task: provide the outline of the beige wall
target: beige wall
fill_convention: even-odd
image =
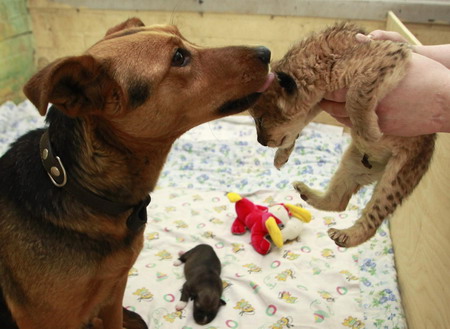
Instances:
[[[271,49],[275,58],[280,57],[292,44],[312,31],[320,29],[328,24],[332,24],[335,20],[327,19],[238,15],[226,14],[214,14],[155,12],[144,12],[78,9],[74,8],[52,8],[37,6],[36,3],[42,3],[42,0],[30,0],[30,8],[36,47],[36,57],[38,61],[50,61],[62,56],[77,54],[83,51],[102,37],[107,29],[130,17],[136,16],[142,19],[145,24],[176,24],[185,37],[198,44],[208,46],[217,46],[233,44],[265,45]],[[380,28],[384,26],[384,22],[368,21],[358,21],[369,29]]]
[[[62,56],[78,54],[86,49],[104,35],[106,29],[130,17],[139,16],[147,25],[154,24],[176,24],[187,38],[201,45],[210,46],[216,46],[232,44],[244,44],[265,45],[272,50],[274,58],[279,58],[292,44],[312,31],[321,29],[325,26],[332,24],[336,20],[328,18],[320,18],[285,16],[220,14],[184,12],[123,11],[113,10],[99,10],[73,7],[47,0],[29,0],[30,13],[36,48],[36,59],[38,63],[50,61]],[[430,25],[414,24],[408,27],[424,42],[437,43],[450,42],[450,25]],[[385,27],[384,21],[354,21],[360,24],[368,30],[381,29]]]
[[[29,5],[35,42],[35,61],[38,68],[59,57],[79,54],[102,37],[108,28],[113,26],[130,17],[136,16],[141,18],[145,24],[173,24],[177,25],[185,37],[199,45],[210,46],[221,46],[235,44],[264,45],[271,49],[274,59],[280,58],[295,42],[311,33],[334,23],[337,19],[290,16],[250,15],[218,13],[172,12],[105,10],[101,10],[79,7],[73,7],[57,2],[46,0],[29,0]],[[425,43],[450,43],[450,25],[413,24],[411,30]],[[385,28],[385,21],[353,20],[368,31]],[[316,121],[337,124],[335,120],[323,112]]]

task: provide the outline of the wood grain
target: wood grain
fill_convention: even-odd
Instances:
[[[409,329],[450,329],[450,185],[450,134],[441,134],[438,138],[435,152],[430,169],[412,194],[395,213],[390,222],[391,232],[403,306],[406,312]]]

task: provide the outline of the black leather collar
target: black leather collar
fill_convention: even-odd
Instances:
[[[147,215],[146,208],[151,199],[149,195],[143,200],[136,205],[130,205],[111,201],[102,197],[83,187],[77,182],[69,177],[60,158],[54,155],[49,138],[48,128],[40,138],[40,155],[43,166],[53,184],[59,188],[63,188],[79,200],[83,204],[102,213],[112,216],[116,216],[128,210],[133,210],[127,221],[127,227],[131,230],[137,230],[147,222]]]

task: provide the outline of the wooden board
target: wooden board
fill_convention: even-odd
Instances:
[[[430,168],[422,180],[412,194],[394,214],[390,222],[391,232],[394,247],[396,264],[403,306],[406,314],[409,329],[445,329],[450,328],[450,314],[449,309],[450,293],[450,171],[448,167],[450,163],[450,134],[439,134],[435,151]],[[400,32],[413,43],[420,43],[391,12],[387,24],[388,29]]]

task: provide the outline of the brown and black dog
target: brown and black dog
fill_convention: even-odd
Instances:
[[[81,55],[57,60],[35,74],[24,87],[24,92],[42,115],[46,115],[48,104],[53,104],[47,115],[48,128],[31,131],[17,140],[0,160],[0,285],[3,298],[0,303],[1,328],[40,329],[74,329],[89,328],[122,329],[146,328],[145,323],[135,314],[122,309],[122,300],[128,273],[142,247],[149,192],[153,190],[172,143],[182,134],[196,125],[242,111],[252,105],[274,77],[267,72],[271,52],[265,47],[243,47],[203,48],[188,42],[174,26],[145,26],[138,18],[132,18],[109,30],[103,38]]]

